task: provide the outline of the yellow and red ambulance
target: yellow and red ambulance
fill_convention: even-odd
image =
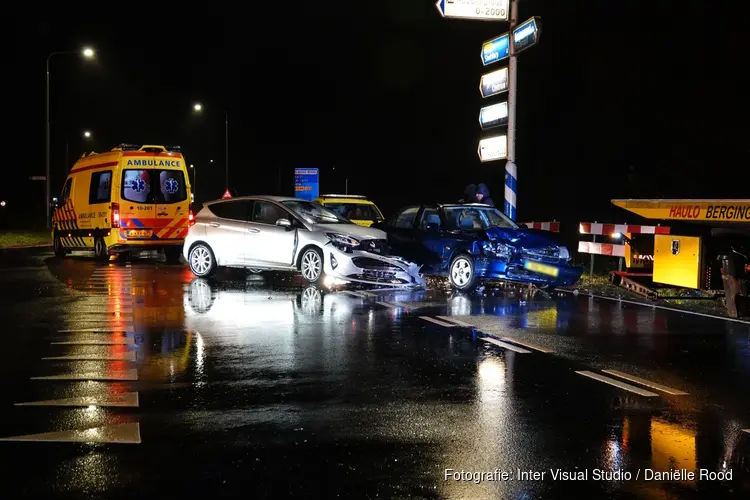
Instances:
[[[169,262],[178,262],[189,226],[194,222],[191,200],[191,190],[185,161],[179,147],[148,145],[138,146],[122,144],[108,152],[83,155],[69,172],[59,199],[54,200],[53,229],[54,252],[58,256],[63,256],[73,250],[93,250],[97,258],[105,260],[113,255],[130,252],[162,250]]]

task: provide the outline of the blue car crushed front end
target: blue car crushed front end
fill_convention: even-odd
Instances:
[[[463,234],[455,240],[455,245],[448,254],[443,254],[443,260],[440,266],[443,273],[447,274],[452,258],[459,253],[465,253],[473,256],[474,272],[478,278],[502,280],[546,286],[568,286],[577,282],[583,273],[583,268],[570,265],[570,255],[566,247],[556,244],[548,235],[533,230],[490,227],[481,233]]]

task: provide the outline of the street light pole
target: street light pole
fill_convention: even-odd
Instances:
[[[225,119],[225,159],[226,181],[226,187],[228,190],[229,184],[229,140],[228,133],[229,135],[228,120],[228,112],[224,109]]]
[[[517,180],[516,149],[517,71],[517,56],[515,52],[515,45],[513,42],[512,34],[518,24],[518,0],[511,0],[510,23],[509,31],[511,35],[509,43],[509,53],[510,57],[509,68],[508,115],[508,121],[507,132],[508,141],[507,160],[505,168],[505,213],[511,220],[516,221],[517,203]]]
[[[51,191],[50,145],[50,61],[53,56],[58,55],[74,54],[74,51],[60,51],[49,53],[46,59],[46,118],[45,141],[45,210],[46,228],[50,230],[51,219],[50,215]],[[89,58],[95,57],[93,49],[87,47],[83,49],[82,53],[84,57]]]

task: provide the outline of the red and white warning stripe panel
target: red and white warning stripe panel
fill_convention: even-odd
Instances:
[[[524,224],[531,229],[541,230],[553,232],[560,232],[560,222],[526,222],[522,224]]]
[[[637,234],[670,234],[670,228],[663,226],[648,226],[640,225],[618,224],[586,223],[580,223],[579,230],[581,234],[604,235],[611,235],[615,233],[626,234],[626,233]]]
[[[625,245],[615,244],[601,243],[580,241],[579,243],[578,252],[591,254],[622,257],[625,257]]]

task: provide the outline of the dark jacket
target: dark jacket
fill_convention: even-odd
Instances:
[[[473,184],[469,184],[471,185],[467,185],[464,191],[463,198],[458,203],[477,203],[476,194],[477,190],[477,186]]]
[[[489,205],[493,207],[495,206],[494,202],[490,195],[488,187],[484,184],[479,184],[477,189],[477,193],[483,195],[483,199],[478,199],[477,203]]]

